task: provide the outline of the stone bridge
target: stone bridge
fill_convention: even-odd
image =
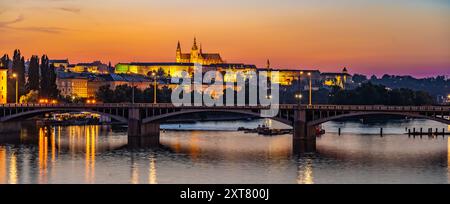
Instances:
[[[172,104],[4,104],[0,106],[0,123],[4,122],[21,120],[53,112],[90,112],[108,116],[114,120],[128,124],[128,138],[131,143],[141,144],[158,144],[160,131],[159,126],[160,123],[174,117],[196,113],[224,112],[256,117],[260,117],[261,111],[269,108],[262,106],[191,106],[176,107]],[[308,105],[280,104],[278,114],[270,119],[292,126],[294,130],[293,141],[293,145],[294,149],[300,149],[303,151],[315,151],[316,132],[314,127],[328,121],[347,117],[373,115],[397,115],[414,118],[422,118],[450,124],[450,106],[394,106],[372,105]]]

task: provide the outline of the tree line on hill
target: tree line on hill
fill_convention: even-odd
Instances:
[[[405,88],[417,91],[424,91],[428,93],[433,96],[446,96],[450,91],[450,78],[446,78],[445,76],[441,76],[424,78],[415,78],[411,76],[400,76],[390,75],[386,74],[379,78],[373,75],[369,79],[367,76],[359,74],[353,74],[353,82],[360,84],[371,82],[372,84],[381,85],[394,89],[399,88],[397,89]]]
[[[363,84],[358,88],[351,90],[345,90],[335,86],[331,91],[326,89],[313,90],[312,99],[313,104],[330,104],[353,105],[397,105],[401,106],[406,105],[431,105],[435,104],[434,98],[429,93],[422,91],[416,91],[409,89],[402,88],[398,89],[390,89],[382,85],[376,85],[369,82]],[[105,103],[128,103],[132,102],[132,87],[125,85],[118,86],[114,89],[107,85],[99,88],[96,94],[97,99]],[[279,95],[280,97],[279,102],[282,104],[297,104],[299,99],[294,96],[300,92],[296,88],[292,86],[281,86]],[[135,103],[153,103],[153,94],[154,88],[151,86],[143,90],[135,88]],[[157,90],[157,103],[171,103],[171,99],[172,89],[165,86]],[[302,91],[301,104],[308,104],[309,100],[309,91]],[[233,92],[235,103],[237,100],[238,91],[229,88],[222,91],[224,95],[228,92]],[[248,90],[245,94],[246,105],[249,101]],[[201,94],[196,92],[191,92],[191,99],[193,100],[195,94]],[[224,104],[226,99],[222,97]]]
[[[397,105],[401,106],[406,105],[411,105],[415,106],[422,105],[431,105],[435,104],[434,98],[428,93],[424,91],[415,91],[410,89],[404,88],[398,88],[392,89],[385,87],[387,86],[373,84],[370,82],[362,84],[360,87],[352,90],[343,90],[338,88],[334,88],[330,93],[329,98],[329,104],[356,105]]]

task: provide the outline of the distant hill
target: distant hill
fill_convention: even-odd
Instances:
[[[450,79],[444,76],[440,76],[428,78],[423,78],[419,79],[411,76],[401,76],[389,75],[385,74],[380,78],[373,76],[369,79],[365,78],[368,80],[365,82],[370,82],[373,84],[383,85],[387,87],[392,89],[401,88],[406,88],[418,91],[424,91],[428,92],[431,96],[447,96],[450,92]],[[358,78],[364,78],[363,76]],[[358,75],[361,76],[363,75]]]

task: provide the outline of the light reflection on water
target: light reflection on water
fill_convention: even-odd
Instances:
[[[265,123],[277,128],[287,128],[280,124],[265,120],[237,122],[211,122],[192,124],[183,124],[181,127],[190,131],[161,131],[160,149],[128,149],[126,133],[114,131],[110,126],[91,126],[45,127],[37,129],[33,126],[25,126],[17,133],[0,133],[0,183],[146,183],[150,184],[163,183],[300,183],[304,184],[321,183],[450,183],[450,142],[447,137],[428,138],[428,136],[413,138],[403,134],[406,128],[419,127],[448,128],[448,126],[426,120],[394,121],[387,124],[363,124],[356,122],[330,122],[323,125],[328,132],[317,140],[317,153],[301,155],[292,155],[291,135],[267,137],[233,131],[238,127],[255,127],[259,124]],[[162,125],[162,129],[174,129],[180,125]],[[386,130],[383,137],[377,135],[381,126]],[[337,128],[342,128],[342,135],[337,135]],[[210,131],[202,131],[198,129],[207,129]]]

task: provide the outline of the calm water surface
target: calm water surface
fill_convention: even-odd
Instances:
[[[450,183],[450,142],[447,137],[430,138],[426,136],[413,138],[403,134],[406,127],[448,129],[447,125],[425,120],[391,121],[387,124],[381,123],[364,124],[357,122],[328,122],[323,125],[327,132],[317,140],[317,153],[298,155],[292,154],[291,135],[267,137],[233,131],[241,126],[256,127],[259,123],[279,128],[287,127],[270,120],[257,120],[236,122],[210,122],[176,125],[161,125],[166,131],[161,133],[161,147],[156,149],[131,149],[127,147],[127,134],[109,126],[80,126],[41,128],[22,126],[21,131],[16,133],[0,133],[0,183],[178,183],[369,183]],[[378,135],[380,126],[384,128],[384,137]],[[337,128],[342,129],[342,135],[337,135]],[[183,129],[187,131],[173,131],[173,129]]]

